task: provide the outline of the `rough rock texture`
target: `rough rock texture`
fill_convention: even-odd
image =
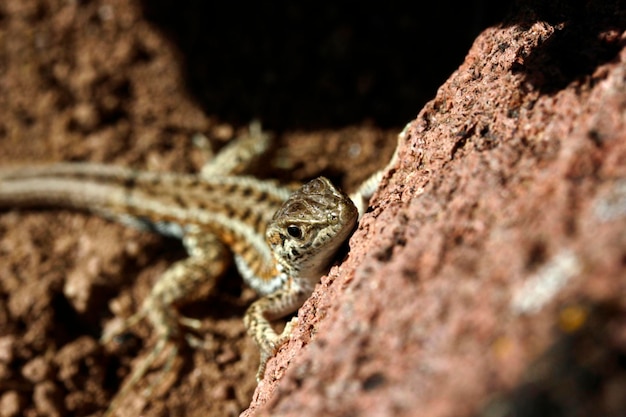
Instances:
[[[625,416],[626,401],[626,12],[619,2],[593,1],[517,8],[511,21],[486,30],[477,38],[463,63],[407,128],[400,144],[400,161],[386,177],[368,213],[351,240],[348,258],[331,271],[299,313],[300,323],[291,341],[269,365],[266,379],[258,386],[252,406],[242,416],[569,416],[588,415]]]

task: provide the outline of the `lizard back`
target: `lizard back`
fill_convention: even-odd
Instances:
[[[11,208],[38,207],[61,207],[91,212],[113,220],[139,228],[182,239],[186,233],[207,231],[214,234],[232,250],[239,270],[248,284],[261,293],[267,293],[277,284],[270,284],[279,275],[270,249],[264,240],[266,225],[295,188],[279,185],[274,181],[244,176],[215,176],[209,178],[188,174],[148,172],[121,167],[92,164],[66,164],[0,170],[0,207]]]

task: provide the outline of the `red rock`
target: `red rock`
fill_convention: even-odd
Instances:
[[[258,386],[251,407],[241,416],[454,416],[519,411],[530,406],[544,415],[575,409],[617,415],[626,405],[615,393],[624,388],[623,343],[626,279],[626,53],[623,30],[611,5],[592,1],[577,11],[585,15],[584,24],[573,11],[554,9],[564,18],[551,20],[537,12],[517,13],[516,22],[485,30],[476,40],[463,63],[407,128],[396,168],[386,177],[351,242],[349,256],[323,280],[312,297],[299,312],[300,322],[291,340],[269,364],[265,380]]]

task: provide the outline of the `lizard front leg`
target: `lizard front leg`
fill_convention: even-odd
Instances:
[[[297,317],[288,322],[281,334],[277,334],[269,321],[283,317],[297,310],[306,300],[309,296],[311,292],[305,292],[300,289],[295,288],[289,280],[283,288],[254,302],[248,309],[244,317],[244,323],[247,329],[248,335],[253,338],[260,350],[260,365],[256,377],[258,382],[262,379],[264,374],[267,362],[289,338],[294,326],[297,322]]]

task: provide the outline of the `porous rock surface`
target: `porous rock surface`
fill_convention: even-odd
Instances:
[[[557,5],[551,10],[519,8],[508,23],[487,29],[477,38],[464,61],[405,130],[400,143],[398,163],[390,170],[351,240],[348,257],[324,278],[312,297],[299,312],[300,324],[289,342],[269,364],[265,379],[258,387],[251,407],[241,416],[438,416],[623,415],[626,405],[626,314],[626,52],[625,11],[615,2],[588,2],[577,6]]]

